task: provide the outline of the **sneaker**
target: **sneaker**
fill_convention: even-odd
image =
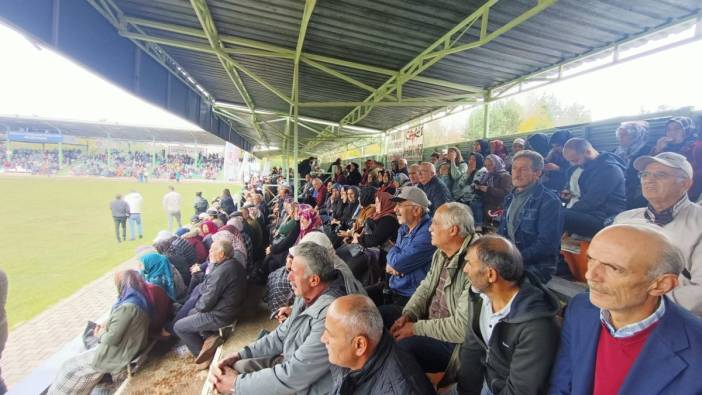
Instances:
[[[195,360],[195,363],[200,364],[206,361],[209,361],[213,358],[217,348],[225,342],[220,336],[214,335],[209,337],[204,341],[202,349],[200,353]]]

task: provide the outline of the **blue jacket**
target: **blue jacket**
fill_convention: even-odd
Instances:
[[[563,232],[564,220],[563,209],[559,197],[552,191],[539,182],[536,186],[531,196],[526,200],[515,222],[515,240],[512,240],[522,255],[525,267],[542,280],[545,284],[555,272],[560,250],[560,240]],[[503,206],[504,208],[497,233],[509,239],[507,227],[507,215],[514,196],[514,191],[506,196]]]
[[[389,283],[391,289],[403,296],[409,297],[413,294],[420,283],[426,276],[428,272],[432,261],[432,257],[436,249],[431,243],[431,236],[429,232],[429,228],[431,224],[431,220],[429,216],[425,215],[411,233],[408,233],[408,226],[404,223],[399,229],[397,239],[394,246],[390,250],[387,255],[387,263],[394,269],[404,275],[400,276],[391,276]]]
[[[653,330],[631,369],[620,390],[619,394],[702,394],[702,381],[699,374],[702,369],[702,320],[666,298],[666,312]],[[588,293],[583,293],[573,298],[566,311],[556,363],[552,372],[549,394],[591,395],[594,388],[594,374],[597,348],[601,326],[599,309],[590,303]]]
[[[447,186],[435,176],[426,185],[420,184],[418,185],[420,189],[424,191],[431,204],[429,208],[432,216],[441,205],[448,202],[452,202],[453,200],[452,196]]]
[[[581,192],[580,200],[573,205],[569,210],[589,214],[602,220],[615,216],[626,209],[626,199],[624,165],[619,156],[605,152],[599,154],[596,159],[585,164],[578,181]]]

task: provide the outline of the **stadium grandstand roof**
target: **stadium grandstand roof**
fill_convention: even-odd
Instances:
[[[299,152],[320,153],[338,143],[376,137],[380,133],[435,110],[492,101],[522,82],[560,79],[564,65],[606,51],[618,52],[619,45],[629,45],[649,34],[684,23],[698,23],[698,40],[702,4],[697,0],[485,0],[356,0],[352,1],[310,0],[190,0],[86,0],[94,8],[87,10],[73,2],[52,2],[38,11],[12,0],[0,5],[0,15],[91,64],[99,72],[130,87],[146,84],[143,65],[136,54],[134,71],[121,76],[113,64],[85,55],[85,50],[104,51],[105,45],[118,45],[104,39],[99,45],[89,37],[74,37],[78,28],[129,40],[171,72],[167,78],[147,83],[166,85],[168,92],[160,104],[172,109],[172,85],[177,79],[201,98],[199,114],[192,114],[192,105],[174,109],[194,120],[206,112],[216,115],[215,119],[196,123],[227,140],[244,137],[234,142],[246,149],[255,144],[280,147],[291,154],[296,141]],[[103,20],[71,24],[79,18],[93,18],[96,10]],[[64,30],[70,45],[62,45]],[[44,19],[31,17],[39,11]],[[38,21],[50,26],[37,27]]]
[[[203,131],[191,130],[168,129],[142,126],[134,126],[114,124],[40,118],[0,116],[0,132],[20,132],[61,134],[85,138],[108,138],[120,140],[141,141],[154,141],[166,143],[177,143],[211,145],[223,145],[223,140],[211,133]]]

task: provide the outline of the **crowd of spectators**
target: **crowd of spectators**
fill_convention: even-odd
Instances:
[[[178,181],[182,179],[216,179],[222,171],[224,159],[220,154],[205,154],[200,153],[196,156],[185,154],[167,154],[164,150],[156,154],[155,167],[151,152],[138,151],[126,152],[115,150],[111,151],[109,159],[107,153],[90,153],[75,149],[65,149],[63,153],[63,165],[67,170],[67,174],[79,176],[128,177],[136,178],[141,182],[146,182],[149,178],[172,179]],[[56,174],[59,170],[59,150],[13,149],[9,156],[6,151],[0,152],[0,163],[4,172],[15,172],[48,175]]]
[[[210,203],[196,199],[190,224],[171,233],[163,230],[154,241],[155,251],[141,256],[142,272],[121,273],[116,280],[119,293],[107,327],[95,330],[98,345],[65,364],[50,393],[77,393],[75,388],[109,372],[114,378],[148,338],[177,338],[203,368],[210,365],[216,348],[223,342],[220,329],[242,318],[241,311],[249,303],[247,288],[263,287],[271,319],[280,323],[273,331],[216,362],[207,380],[221,394],[432,394],[701,393],[702,303],[702,208],[696,201],[695,188],[702,166],[698,156],[702,147],[691,119],[674,117],[667,124],[666,135],[654,144],[642,143],[646,123],[623,123],[616,133],[621,145],[615,152],[600,152],[590,142],[565,131],[515,140],[510,152],[501,141],[479,141],[465,154],[457,148],[434,154],[429,162],[411,163],[399,157],[387,165],[369,159],[363,167],[338,160],[325,172],[316,172],[314,157],[301,164],[305,184],[295,189],[278,171],[270,177],[251,179],[238,200],[227,190]],[[568,300],[566,309],[550,286],[553,276],[569,276],[561,254],[561,239],[575,237],[589,242],[586,280],[589,290]],[[113,318],[130,331],[119,340],[113,332]],[[164,320],[157,312],[167,310]]]

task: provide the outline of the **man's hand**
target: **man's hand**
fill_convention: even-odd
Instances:
[[[223,369],[217,368],[210,376],[210,380],[213,384],[214,389],[221,394],[233,394],[234,385],[239,374],[233,368],[229,367],[224,367]]]
[[[413,327],[414,323],[409,321],[391,331],[392,335],[397,342],[403,339],[414,335]],[[392,326],[395,327],[395,325]]]
[[[394,333],[395,330],[400,327],[411,321],[410,317],[407,315],[403,315],[395,321],[391,327],[390,330],[391,333]]]
[[[191,266],[190,269],[191,274],[195,274],[201,271],[200,265],[199,264],[195,264]]]
[[[292,311],[292,307],[290,306],[284,306],[279,309],[276,313],[275,318],[279,323],[283,323],[290,315]]]
[[[547,171],[557,171],[561,168],[559,166],[554,163],[546,163],[544,166],[544,170]]]
[[[101,325],[97,324],[96,323],[93,334],[96,337],[100,337],[103,332],[104,334],[105,328],[105,327]]]
[[[232,354],[219,362],[218,367],[219,369],[223,369],[226,367],[233,367],[234,364],[241,359],[241,358],[238,352]]]
[[[386,264],[386,273],[387,273],[393,276],[399,276],[403,275],[401,273],[397,271],[388,264]]]
[[[265,251],[266,255],[270,255],[271,253],[271,246],[268,246]]]
[[[483,192],[487,192],[488,188],[488,186],[484,185],[480,185],[482,186],[478,186],[477,189]]]

